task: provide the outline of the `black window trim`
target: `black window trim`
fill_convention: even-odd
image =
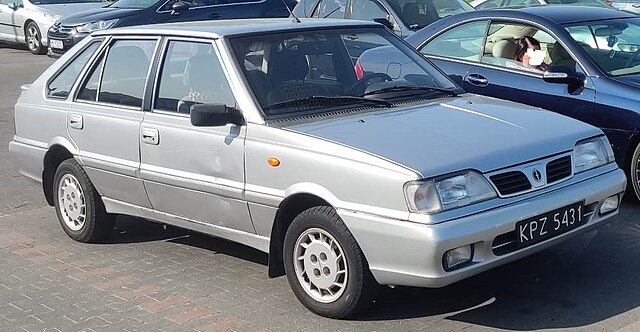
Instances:
[[[98,106],[114,107],[125,110],[138,111],[142,111],[146,103],[145,102],[148,97],[147,90],[150,82],[149,78],[151,75],[154,68],[153,64],[158,56],[158,50],[161,43],[161,36],[155,35],[126,35],[115,35],[111,37],[99,53],[97,57],[92,60],[92,64],[85,72],[80,85],[76,87],[76,91],[74,91],[74,97],[73,102]],[[104,71],[104,67],[106,63],[106,57],[114,43],[125,40],[151,40],[156,42],[145,80],[145,87],[143,88],[142,105],[139,107],[106,102],[98,101],[100,91],[102,84],[102,76]],[[105,59],[105,60],[100,69],[100,73],[98,87],[96,94],[96,101],[91,101],[78,99],[79,94],[81,89],[90,78],[88,74],[95,66],[100,65],[101,59]]]
[[[78,84],[83,78],[87,69],[91,67],[95,58],[98,53],[99,55],[104,47],[106,38],[102,37],[95,37],[90,41],[80,50],[75,53],[71,59],[70,59],[62,66],[46,81],[45,90],[44,94],[46,99],[58,100],[60,101],[64,100],[68,100],[70,96],[72,96]],[[71,64],[74,61],[88,48],[95,43],[101,43],[85,64],[76,77],[69,90],[69,92],[66,97],[61,97],[53,96],[49,95],[49,87],[52,82],[59,77],[61,73],[67,69]]]

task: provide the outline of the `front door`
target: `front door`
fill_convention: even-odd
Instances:
[[[24,34],[19,33],[22,28],[21,20],[18,15],[18,10],[24,11],[24,8],[10,8],[8,4],[22,4],[21,0],[0,0],[0,40],[3,40],[13,42],[19,42],[18,36]]]
[[[114,39],[104,54],[97,58],[80,88],[68,117],[69,134],[78,147],[80,158],[92,181],[103,197],[145,207],[151,207],[141,180],[138,176],[140,157],[138,144],[139,130],[143,117],[142,102],[149,69],[158,39],[136,39]]]
[[[200,103],[224,104],[233,108],[236,104],[215,48],[211,41],[173,39],[168,41],[161,66],[151,112],[145,114],[140,137],[141,173],[149,198],[154,210],[194,221],[255,233],[244,196],[244,140],[247,126],[195,127],[191,125],[189,114],[192,106]]]

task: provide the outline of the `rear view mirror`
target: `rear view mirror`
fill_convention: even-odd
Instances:
[[[244,120],[242,115],[236,108],[227,106],[223,104],[198,104],[191,107],[190,114],[191,125],[199,127],[212,127],[223,126],[230,124],[240,125],[244,123]]]
[[[373,21],[380,24],[384,25],[386,27],[391,30],[394,30],[395,27],[393,23],[387,18],[374,18]]]
[[[568,67],[564,66],[553,66],[543,73],[543,78],[545,82],[559,84],[565,84],[569,85],[570,89],[577,89],[583,86],[584,82],[584,77]]]
[[[181,12],[189,9],[190,5],[186,2],[182,1],[176,1],[172,6],[171,16],[172,15],[179,15],[180,13]]]

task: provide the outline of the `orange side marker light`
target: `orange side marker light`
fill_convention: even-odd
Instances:
[[[274,157],[269,157],[267,161],[270,166],[274,167],[278,167],[280,165],[280,161],[279,159]]]

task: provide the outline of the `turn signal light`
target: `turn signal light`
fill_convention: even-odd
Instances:
[[[269,157],[267,161],[270,166],[277,167],[280,165],[280,161],[279,159],[274,157]]]

